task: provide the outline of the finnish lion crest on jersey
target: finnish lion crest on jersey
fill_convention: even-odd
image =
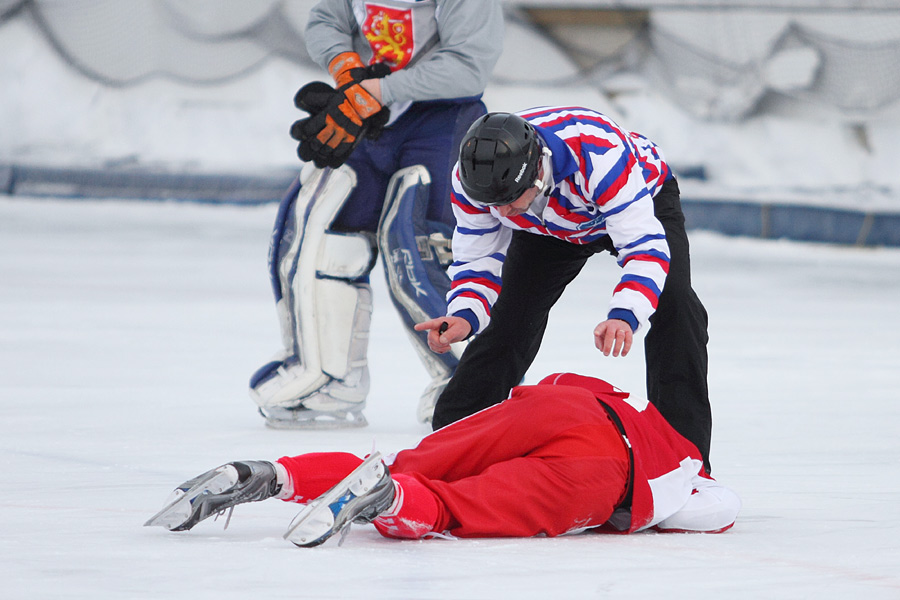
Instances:
[[[413,56],[415,43],[414,37],[412,11],[408,10],[392,8],[375,4],[366,4],[367,15],[362,27],[363,34],[373,50],[372,63],[379,62],[386,62],[394,72],[405,67]]]

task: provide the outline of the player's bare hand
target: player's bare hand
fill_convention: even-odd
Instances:
[[[414,326],[415,331],[428,331],[428,344],[432,351],[440,354],[448,352],[452,343],[458,342],[464,340],[469,334],[471,330],[471,326],[467,320],[459,317],[445,316],[419,323]]]
[[[366,79],[361,82],[362,87],[367,91],[380,102],[382,102],[381,83],[380,79],[375,78],[373,79]]]
[[[595,328],[594,333],[595,346],[607,357],[611,352],[614,357],[622,356],[626,356],[632,347],[633,339],[633,333],[631,327],[627,322],[616,319],[610,319],[601,323]]]

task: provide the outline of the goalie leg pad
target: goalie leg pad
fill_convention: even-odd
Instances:
[[[442,223],[427,220],[429,174],[425,166],[416,165],[399,170],[393,177],[388,185],[384,208],[378,230],[378,242],[389,286],[390,295],[416,351],[432,378],[431,382],[420,400],[417,416],[421,422],[430,422],[434,403],[454,372],[465,347],[465,342],[454,344],[451,352],[439,355],[432,352],[427,346],[427,332],[417,332],[412,328],[417,322],[446,315],[446,295],[450,288],[450,280],[445,271],[452,261],[450,242],[452,230]]]
[[[335,170],[318,169],[307,164],[294,188],[296,194],[282,202],[269,251],[269,269],[275,295],[284,349],[252,376],[250,383],[250,394],[271,426],[285,416],[291,427],[304,426],[313,413],[341,413],[353,424],[366,424],[360,412],[368,391],[368,376],[366,357],[369,325],[372,308],[371,290],[368,284],[357,282],[371,271],[375,258],[374,241],[370,235],[332,232],[329,227],[357,183],[355,173],[347,166]]]

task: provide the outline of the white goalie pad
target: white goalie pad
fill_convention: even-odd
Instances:
[[[301,185],[281,237],[273,240],[273,254],[276,264],[280,296],[276,304],[285,349],[251,378],[250,395],[262,409],[303,407],[318,410],[339,410],[364,401],[368,388],[366,356],[372,305],[371,290],[368,284],[353,282],[371,271],[374,260],[374,241],[368,235],[331,232],[329,227],[356,185],[356,175],[347,165],[336,169],[319,169],[307,164],[300,175]],[[327,386],[327,395],[316,394]]]
[[[319,277],[342,279],[357,279],[367,274],[372,266],[373,255],[372,242],[368,237],[360,234],[333,232],[326,232],[323,239],[323,244],[318,256],[317,273]]]
[[[345,281],[319,279],[315,284],[316,320],[310,329],[314,329],[318,338],[321,370],[332,378],[343,380],[354,370],[366,367],[367,363],[366,355],[372,310],[372,294],[370,286],[366,284],[352,285]]]

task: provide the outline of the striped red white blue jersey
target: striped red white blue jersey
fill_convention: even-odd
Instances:
[[[644,136],[624,129],[607,116],[593,110],[577,107],[540,107],[518,113],[535,127],[547,148],[552,152],[552,184],[546,198],[535,202],[527,213],[512,217],[501,217],[496,208],[470,200],[461,188],[458,163],[452,176],[452,204],[457,223],[452,240],[454,261],[448,271],[453,283],[447,296],[449,316],[468,310],[475,314],[479,327],[474,333],[481,332],[490,320],[490,310],[500,293],[502,267],[514,229],[553,237],[577,244],[588,244],[608,234],[617,252],[622,274],[609,303],[608,318],[621,318],[631,323],[633,329],[646,324],[656,308],[669,268],[669,251],[662,225],[654,216],[653,198],[671,173],[659,148]]]

